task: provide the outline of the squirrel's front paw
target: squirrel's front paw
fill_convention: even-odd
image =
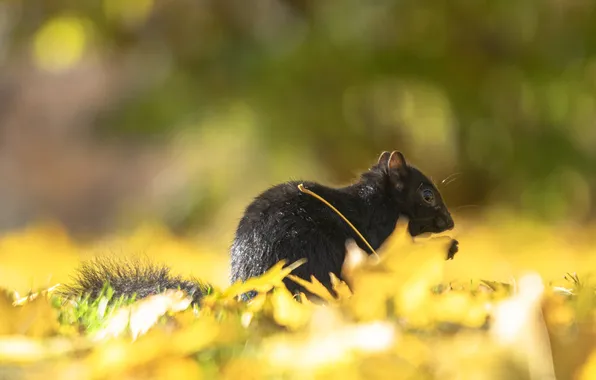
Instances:
[[[452,238],[451,244],[449,248],[447,256],[447,260],[451,260],[455,257],[454,256],[458,251],[458,246],[459,242],[457,240],[453,239]]]

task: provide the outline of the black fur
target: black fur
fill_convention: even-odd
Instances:
[[[130,259],[126,260],[101,257],[83,263],[76,273],[72,284],[67,284],[59,290],[59,295],[69,298],[88,295],[92,301],[100,296],[102,290],[107,282],[114,290],[113,299],[116,299],[123,295],[129,297],[135,295],[137,300],[170,289],[180,289],[186,291],[193,299],[193,303],[199,302],[203,295],[209,291],[210,286],[194,279],[190,280],[183,279],[179,276],[171,276],[169,267],[138,259]]]
[[[341,212],[360,232],[374,249],[378,249],[394,230],[399,216],[404,214],[409,220],[409,231],[412,237],[427,232],[440,232],[454,228],[454,222],[437,189],[427,177],[417,169],[406,164],[404,157],[398,152],[383,152],[377,163],[361,176],[355,184],[340,188],[333,188],[309,181],[292,181],[274,186],[257,196],[247,208],[239,223],[231,249],[231,282],[244,281],[251,277],[259,276],[280,260],[285,259],[288,264],[307,257],[307,262],[293,271],[294,275],[309,280],[312,274],[331,291],[330,271],[341,279],[340,271],[345,257],[345,242],[352,238],[365,252],[372,253],[345,221],[326,205],[311,195],[303,193],[297,188],[300,183],[326,200]],[[284,282],[291,292],[301,291],[309,295],[302,287],[287,278]],[[428,192],[429,188],[434,195],[433,205],[423,200],[422,191]],[[457,244],[454,240],[447,257],[451,259],[457,250]],[[242,298],[250,298],[251,293]]]

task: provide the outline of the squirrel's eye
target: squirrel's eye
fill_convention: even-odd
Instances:
[[[426,203],[432,204],[434,201],[434,194],[432,190],[428,189],[424,189],[421,194],[423,199]]]

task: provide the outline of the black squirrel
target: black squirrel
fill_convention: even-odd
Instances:
[[[312,274],[333,293],[329,272],[341,279],[341,270],[345,255],[347,239],[352,239],[365,251],[371,255],[371,250],[345,221],[328,206],[312,195],[301,191],[299,185],[321,196],[347,218],[364,237],[374,250],[378,249],[394,230],[399,217],[404,216],[408,218],[408,231],[412,237],[425,233],[438,233],[453,229],[454,222],[439,192],[430,179],[419,170],[407,163],[402,153],[385,151],[379,157],[377,162],[359,177],[358,181],[345,187],[333,188],[309,181],[291,181],[273,186],[256,197],[248,206],[239,222],[231,248],[231,268],[230,279],[232,283],[261,275],[279,261],[285,258],[287,265],[306,257],[306,262],[291,273],[309,281]],[[170,288],[180,288],[189,292],[196,303],[210,286],[195,280],[186,280],[170,275],[167,267],[150,264],[138,268],[138,264],[120,266],[114,262],[104,262],[96,260],[80,267],[74,284],[65,287],[61,294],[69,296],[87,294],[97,297],[107,280],[117,296],[137,294],[137,299]],[[301,291],[309,295],[304,288],[289,279],[283,281],[292,294]],[[458,250],[458,242],[453,240],[446,257],[451,260]],[[242,295],[243,300],[251,299],[253,293]]]
[[[346,250],[345,244],[348,239],[352,239],[369,255],[372,251],[342,218],[320,200],[299,190],[300,184],[322,197],[342,213],[364,237],[374,250],[378,249],[395,229],[398,218],[402,215],[408,218],[408,230],[411,236],[417,236],[423,233],[439,233],[454,228],[454,222],[439,192],[430,179],[419,170],[407,163],[402,153],[385,151],[379,157],[377,163],[361,175],[357,182],[342,188],[332,188],[310,181],[292,181],[274,186],[257,196],[247,208],[239,223],[231,250],[231,283],[260,275],[282,258],[291,263],[305,257],[308,261],[291,273],[309,281],[312,274],[333,294],[329,272],[333,273],[340,279]],[[283,281],[292,293],[303,292],[308,296],[308,292],[301,286],[288,278]],[[457,250],[457,241],[453,240],[446,258],[452,259]],[[249,298],[254,294],[247,294],[244,298]]]

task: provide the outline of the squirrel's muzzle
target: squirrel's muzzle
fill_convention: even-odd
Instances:
[[[434,222],[436,229],[440,231],[440,232],[453,229],[454,227],[454,221],[449,212],[445,211],[442,215],[437,216],[434,221]]]

